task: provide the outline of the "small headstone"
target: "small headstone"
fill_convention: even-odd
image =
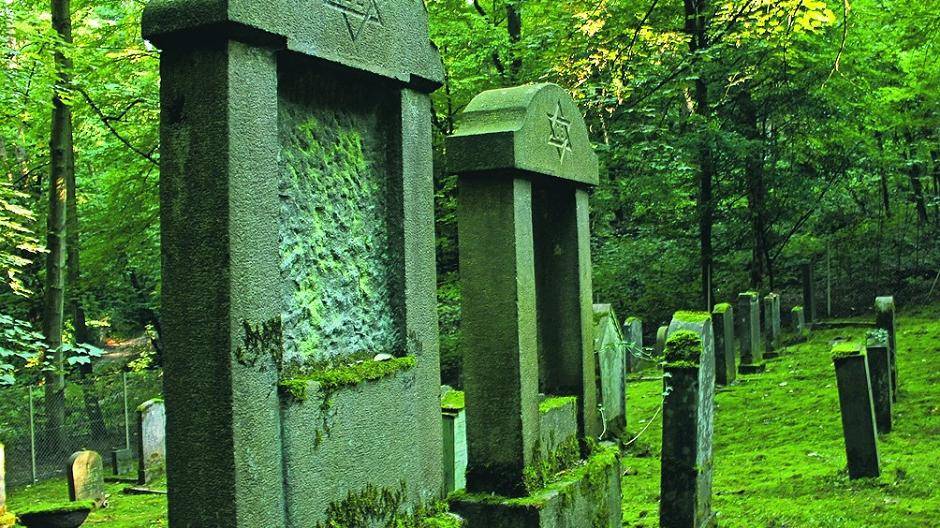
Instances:
[[[836,374],[849,476],[852,479],[871,477],[878,477],[880,473],[877,440],[877,427],[875,421],[868,367],[863,347],[857,343],[843,342],[835,345],[832,350]]]
[[[623,335],[626,348],[627,372],[636,372],[652,365],[652,362],[646,360],[643,347],[642,320],[636,317],[628,317],[623,324]]]
[[[743,374],[751,374],[765,371],[761,337],[759,295],[755,292],[744,292],[739,295],[737,309],[735,310],[737,333],[739,337],[740,351],[740,361],[739,372]]]
[[[737,372],[734,333],[734,311],[732,306],[726,302],[715,306],[712,313],[712,320],[715,342],[715,382],[720,385],[728,385],[735,380]]]
[[[662,326],[657,329],[656,342],[654,348],[654,354],[657,358],[661,358],[665,348],[667,335],[669,327],[667,326]]]
[[[799,336],[803,336],[806,331],[806,324],[804,310],[802,306],[794,306],[791,310],[791,330]]]
[[[889,359],[890,359],[892,383],[892,397],[896,402],[898,389],[897,354],[895,319],[895,302],[893,296],[882,296],[876,298],[875,302],[876,322],[876,327],[882,329],[887,332],[888,336]]]
[[[880,434],[885,434],[890,432],[892,428],[893,400],[892,396],[890,355],[888,342],[885,335],[878,332],[872,332],[868,338],[866,355],[870,379],[876,424]]]
[[[660,524],[663,528],[683,527],[694,528],[714,526],[715,518],[711,508],[714,407],[714,342],[712,331],[711,314],[704,312],[678,312],[670,325],[665,353],[661,478]]]
[[[463,393],[444,386],[442,390],[441,406],[443,425],[443,439],[444,479],[445,495],[457,490],[464,489],[466,484],[467,451],[466,418]]]
[[[68,460],[66,471],[68,484],[69,496],[70,501],[94,501],[100,504],[106,497],[104,478],[104,470],[101,456],[95,451],[80,451],[72,455]]]
[[[166,473],[166,413],[163,401],[154,399],[141,404],[137,409],[138,419],[138,482],[142,484],[148,484]]]
[[[125,448],[121,449],[116,449],[111,451],[111,468],[114,476],[131,474],[134,470],[135,464],[135,459],[133,450],[129,448]]]
[[[780,298],[778,294],[774,293],[769,293],[764,300],[764,328],[766,335],[766,349],[764,353],[764,358],[773,358],[779,356],[779,351],[781,344]]]
[[[600,389],[598,393],[602,417],[605,421],[607,436],[612,437],[619,436],[626,428],[626,349],[618,320],[610,304],[594,304],[593,308],[594,314],[594,348]]]
[[[806,321],[811,324],[816,322],[815,283],[814,271],[811,263],[805,263],[801,266],[802,274],[803,298],[803,306],[805,311]]]

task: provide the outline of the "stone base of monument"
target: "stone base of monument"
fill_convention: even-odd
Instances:
[[[560,474],[559,479],[525,497],[511,498],[491,494],[459,492],[450,497],[450,509],[465,519],[467,528],[547,528],[606,527],[613,528],[621,526],[620,460],[618,447],[605,443],[600,446],[591,457],[571,470]]]
[[[777,351],[765,351],[763,355],[764,360],[765,359],[774,359],[780,357],[780,353]]]
[[[766,371],[766,364],[762,362],[760,363],[741,363],[738,368],[739,374],[755,374],[762,373]]]

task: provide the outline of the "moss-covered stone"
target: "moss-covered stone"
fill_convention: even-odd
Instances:
[[[415,357],[409,356],[384,361],[364,361],[309,373],[302,376],[282,380],[278,383],[282,393],[301,401],[307,399],[307,391],[311,383],[317,383],[320,391],[325,395],[329,395],[339,389],[360,384],[364,382],[378,380],[392,375],[399,371],[415,367]]]
[[[674,321],[698,323],[710,321],[711,317],[709,313],[704,311],[676,311],[673,317]]]
[[[545,414],[562,407],[575,404],[577,399],[573,396],[550,396],[543,399],[539,404],[539,410],[540,414]]]
[[[666,365],[674,367],[686,366],[695,367],[699,364],[701,357],[703,343],[701,338],[697,333],[686,330],[679,330],[670,335],[666,341],[665,352],[665,357]]]
[[[715,305],[713,309],[713,313],[725,313],[729,310],[732,309],[732,305],[728,303],[721,303],[716,305]]]
[[[57,502],[37,503],[16,512],[19,517],[30,515],[39,514],[67,513],[81,511],[90,511],[94,509],[94,501],[77,501],[75,502]]]
[[[451,411],[455,411],[453,412],[464,410],[465,406],[465,395],[463,391],[453,390],[449,390],[442,395],[441,402],[441,406],[442,410]]]
[[[852,356],[861,355],[863,351],[863,347],[858,342],[843,342],[833,345],[831,352],[833,359],[839,359]]]

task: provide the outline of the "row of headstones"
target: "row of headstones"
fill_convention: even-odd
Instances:
[[[874,330],[869,332],[865,343],[850,341],[833,344],[832,355],[835,369],[849,476],[853,479],[880,476],[878,445],[878,435],[891,432],[893,424],[893,406],[898,397],[897,353],[894,298],[890,296],[876,298]]]
[[[138,424],[138,484],[147,485],[164,474],[166,453],[165,446],[165,437],[166,415],[163,403],[158,400],[151,400],[141,405],[137,410]],[[106,499],[104,467],[101,455],[95,451],[86,450],[75,453],[69,457],[66,466],[69,501],[93,501],[101,506]],[[6,515],[5,466],[4,446],[0,442],[0,526],[2,526]],[[125,474],[132,458],[126,449],[112,452],[112,468],[115,476]]]

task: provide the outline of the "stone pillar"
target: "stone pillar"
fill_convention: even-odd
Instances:
[[[750,374],[762,372],[766,369],[763,360],[763,346],[761,337],[759,295],[755,292],[744,292],[739,295],[737,308],[735,314],[737,320],[736,324],[740,347],[740,362],[739,371],[743,374]]]
[[[623,326],[623,333],[626,349],[627,372],[636,372],[649,366],[648,361],[644,361],[644,356],[642,326],[642,320],[636,317],[631,316],[626,319]]]
[[[448,167],[458,175],[458,225],[462,296],[462,326],[468,450],[467,490],[472,493],[497,494],[484,502],[471,496],[455,498],[451,505],[474,526],[495,526],[498,519],[513,526],[549,526],[561,519],[570,527],[589,522],[585,514],[593,511],[590,522],[619,527],[619,460],[616,456],[594,468],[595,476],[572,474],[571,493],[564,502],[556,495],[538,501],[538,509],[522,508],[508,497],[541,496],[544,473],[570,469],[580,454],[590,455],[587,441],[579,454],[546,457],[540,451],[539,394],[576,397],[578,439],[597,438],[603,429],[599,412],[594,347],[587,189],[597,182],[597,165],[580,112],[568,94],[556,85],[535,84],[485,92],[474,98],[460,116],[455,134],[448,138]],[[578,489],[581,479],[603,479],[604,498],[584,496]]]
[[[832,353],[835,366],[849,475],[851,479],[871,477],[878,477],[880,473],[877,440],[877,428],[875,422],[869,373],[863,347],[856,343],[840,343],[833,347]]]
[[[801,265],[803,293],[803,305],[805,312],[807,322],[810,324],[817,322],[817,316],[815,300],[815,282],[814,271],[811,263],[805,263]]]
[[[444,492],[445,496],[457,490],[464,489],[466,485],[467,451],[466,413],[464,407],[464,392],[454,390],[448,387],[442,387],[442,397],[441,406],[443,425],[443,456]]]
[[[722,303],[715,306],[712,313],[712,323],[715,341],[715,380],[718,385],[729,385],[735,380],[737,372],[734,331],[734,309],[729,303]]]
[[[867,350],[866,355],[871,387],[873,404],[877,429],[880,434],[887,434],[892,430],[893,396],[889,347],[888,341],[883,336],[870,334],[867,343]]]
[[[781,335],[780,304],[780,296],[775,293],[771,293],[764,297],[764,327],[766,348],[764,354],[764,358],[773,358],[779,356],[779,350],[782,345]]]
[[[714,340],[712,334],[711,314],[704,312],[677,312],[670,326],[665,352],[664,383],[660,526],[666,528],[688,527],[697,528],[715,526],[715,519],[711,507],[712,465],[712,446],[714,407]]]
[[[371,489],[395,493],[404,488],[401,509],[413,509],[439,496],[441,489],[441,431],[435,282],[430,93],[443,81],[443,68],[427,34],[427,13],[420,3],[272,0],[183,1],[151,0],[143,15],[143,36],[161,48],[161,151],[162,303],[170,525],[237,528],[276,526],[289,528],[331,523],[330,507],[359,499]],[[373,359],[378,352],[393,358],[385,363]],[[343,384],[327,383],[342,374]]]
[[[895,319],[895,304],[893,296],[882,296],[876,298],[875,302],[876,322],[876,326],[887,333],[892,382],[892,396],[894,401],[897,401],[898,391],[898,384],[897,353]]]
[[[804,310],[802,306],[794,306],[791,310],[792,331],[801,337],[804,336],[807,330],[806,325]]]

